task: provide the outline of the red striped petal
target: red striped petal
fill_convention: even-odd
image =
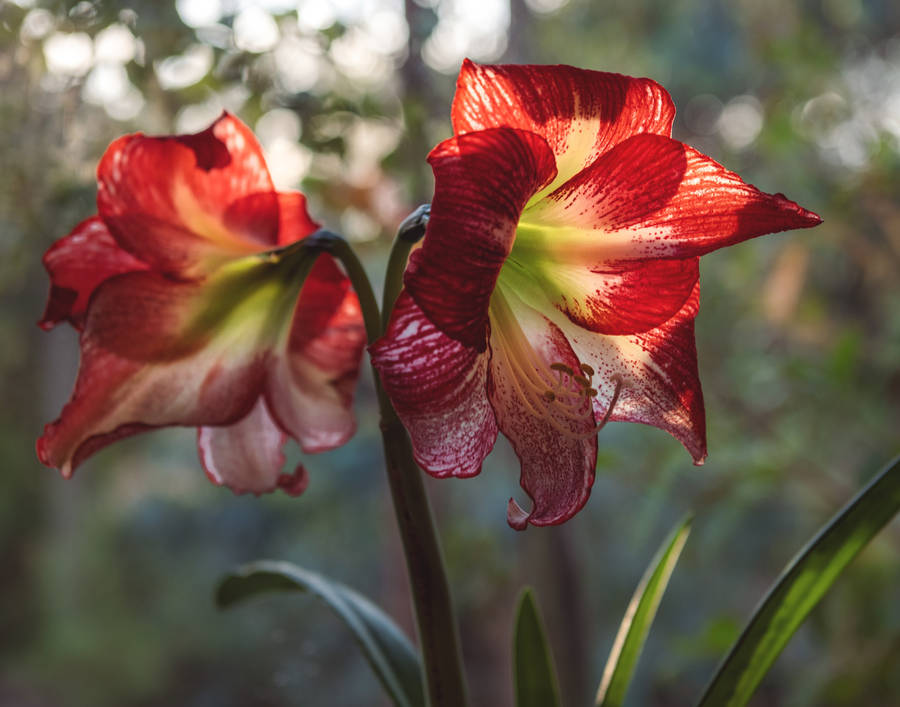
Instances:
[[[500,269],[513,244],[516,226],[523,207],[529,198],[555,175],[553,156],[542,137],[527,132],[502,128],[455,137],[441,143],[428,155],[435,174],[435,192],[423,247],[414,252],[405,276],[407,290],[429,320],[445,334],[482,352],[487,344],[488,304]]]
[[[347,441],[355,431],[356,425],[351,406],[366,338],[358,297],[349,287],[349,282],[330,257],[321,256],[304,284],[294,315],[288,340],[272,365],[266,387],[266,397],[271,411],[281,428],[297,440],[305,452],[318,452],[337,447]]]
[[[47,331],[61,321],[67,320],[78,329],[82,328],[89,299],[94,290],[106,279],[122,273],[147,269],[146,265],[119,247],[102,221],[96,215],[80,223],[65,237],[53,244],[43,257],[43,262],[51,278],[51,289],[45,310],[39,325]]]
[[[188,426],[229,424],[246,415],[261,391],[265,370],[265,354],[237,357],[230,351],[204,349],[193,355],[175,361],[147,364],[121,357],[94,344],[90,336],[89,323],[82,341],[82,357],[74,393],[58,419],[46,426],[36,446],[41,463],[59,469],[67,478],[90,455],[123,437],[156,427],[178,425]]]
[[[539,240],[549,258],[592,265],[630,258],[690,258],[766,233],[816,226],[822,219],[779,194],[767,194],[742,181],[740,177],[688,146],[665,137],[642,134],[621,143],[541,201],[531,205],[522,216],[524,234],[531,225],[533,239]]]
[[[621,336],[607,336],[585,331],[563,317],[555,320],[563,330],[579,359],[595,370],[595,385],[599,393],[595,400],[595,414],[604,415],[611,402],[617,379],[622,380],[622,389],[610,419],[614,421],[639,422],[665,430],[682,443],[699,465],[706,458],[706,436],[704,406],[697,365],[697,356],[694,335],[694,321],[699,305],[699,282],[682,308],[664,324],[643,333]]]
[[[100,215],[120,245],[136,256],[162,270],[184,276],[193,276],[204,271],[224,256],[254,252],[279,242],[279,205],[260,147],[251,131],[235,117],[225,113],[208,129],[193,136],[147,137],[140,133],[120,138],[109,146],[98,167],[98,207]]]
[[[405,290],[395,304],[386,334],[370,347],[373,365],[378,369],[383,384],[401,420],[409,432],[416,460],[423,469],[437,477],[455,476],[464,477],[479,474],[483,460],[493,447],[497,434],[497,426],[486,392],[486,381],[489,353],[476,351],[443,334],[424,314]]]
[[[492,306],[491,361],[488,385],[489,396],[500,429],[510,440],[521,463],[520,485],[533,501],[533,509],[527,513],[511,503],[508,519],[512,527],[522,531],[528,523],[539,526],[559,524],[573,516],[586,503],[594,479],[597,451],[597,438],[594,417],[588,397],[578,397],[576,385],[573,406],[564,408],[560,401],[551,402],[542,397],[552,386],[554,374],[550,366],[559,362],[578,372],[580,362],[561,330],[547,319],[513,295],[498,292],[499,299]],[[506,316],[501,310],[510,307]]]
[[[305,195],[299,192],[278,192],[279,216],[278,245],[286,245],[302,239],[316,231],[321,226],[309,216],[307,209],[307,199]]]
[[[261,192],[240,197],[229,204],[225,210],[223,217],[223,223],[229,232],[241,234],[253,234],[261,225],[270,226],[274,223],[277,227],[277,236],[274,244],[266,240],[266,245],[285,246],[302,239],[317,230],[320,226],[308,214],[306,196],[299,192]],[[277,212],[277,220],[272,218]]]
[[[127,360],[142,362],[177,359],[200,349],[207,343],[210,335],[209,326],[191,331],[191,327],[208,296],[207,290],[197,283],[172,281],[154,272],[144,271],[121,275],[107,280],[97,291],[88,311],[85,338],[82,342],[82,352],[88,346],[95,347]]]
[[[304,468],[300,466],[291,474],[281,474],[285,459],[282,448],[286,438],[271,416],[263,399],[259,398],[249,413],[235,424],[222,427],[201,427],[198,431],[198,449],[200,458],[207,475],[214,484],[227,486],[236,493],[267,493],[279,488],[285,489],[290,495],[298,495],[305,489],[308,479]]]
[[[175,425],[226,425],[244,417],[261,393],[271,357],[270,349],[288,323],[291,310],[280,303],[284,293],[265,287],[267,281],[249,278],[243,289],[230,287],[231,279],[214,283],[174,282],[159,274],[145,271],[117,275],[100,285],[91,299],[81,341],[82,359],[73,395],[59,419],[47,426],[38,445],[40,460],[69,475],[86,456],[124,435],[152,427]],[[225,298],[223,292],[234,297],[237,305]],[[252,308],[242,313],[244,305]]]
[[[452,122],[457,134],[498,127],[516,128],[533,132],[545,138],[556,156],[559,174],[555,184],[562,183],[591,162],[595,157],[631,136],[644,132],[669,136],[676,109],[668,93],[655,81],[565,66],[503,65],[478,65],[466,59],[461,69],[452,108]]]
[[[531,279],[539,285],[547,302],[567,315],[574,323],[591,331],[606,334],[628,334],[646,331],[663,323],[680,310],[692,292],[699,276],[699,258],[619,261],[589,266],[536,257],[528,273]],[[535,306],[543,312],[547,305],[542,302]],[[506,270],[501,277],[506,278]]]

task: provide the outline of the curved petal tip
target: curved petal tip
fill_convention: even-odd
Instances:
[[[512,496],[508,501],[507,516],[508,523],[514,530],[521,531],[527,530],[528,520],[531,514],[523,509],[521,507]]]
[[[796,227],[799,228],[809,228],[817,226],[824,221],[819,215],[812,211],[804,208],[795,202],[786,197],[783,193],[775,193],[775,198],[784,202],[790,210],[794,210],[799,222]]]
[[[277,479],[276,486],[290,496],[295,497],[300,495],[305,492],[309,484],[309,476],[307,471],[301,463],[296,468],[292,474],[281,474]]]

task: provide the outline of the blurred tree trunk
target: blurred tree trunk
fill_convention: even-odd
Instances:
[[[510,20],[507,47],[502,58],[505,63],[539,63],[540,47],[534,36],[533,15],[524,0],[509,0],[510,14]]]
[[[408,175],[407,190],[412,203],[417,204],[430,201],[432,193],[432,175],[425,158],[432,146],[427,133],[428,119],[437,102],[428,70],[422,59],[422,46],[429,36],[435,23],[435,15],[433,10],[421,6],[412,0],[404,0],[404,12],[409,31],[407,46],[407,56],[399,71],[405,137],[399,148],[403,163],[400,173]]]

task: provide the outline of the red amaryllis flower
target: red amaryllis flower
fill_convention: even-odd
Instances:
[[[98,212],[50,248],[43,259],[53,282],[41,326],[47,329],[66,319],[79,331],[82,357],[74,392],[59,419],[47,425],[36,447],[41,461],[68,476],[88,456],[113,441],[150,428],[174,425],[197,426],[200,457],[211,480],[240,492],[265,492],[278,487],[299,494],[307,484],[303,468],[282,475],[284,441],[291,436],[309,453],[343,444],[355,430],[350,404],[365,338],[358,301],[347,279],[328,255],[318,258],[301,287],[302,274],[309,270],[309,253],[288,246],[317,230],[300,192],[276,192],[255,137],[243,123],[226,113],[200,134],[167,137],[125,136],[110,144],[98,167]]]
[[[653,81],[562,66],[481,66],[465,61],[451,111],[455,136],[438,145],[429,156],[437,184],[423,246],[413,253],[388,331],[371,349],[385,387],[410,434],[418,463],[435,477],[477,475],[500,430],[510,439],[521,462],[521,486],[534,502],[529,513],[510,500],[508,519],[513,528],[562,523],[584,506],[593,482],[597,447],[596,431],[607,420],[640,422],[662,428],[681,441],[699,465],[706,456],[704,413],[692,324],[698,308],[698,261],[701,254],[765,233],[817,225],[821,219],[780,194],[765,194],[699,152],[670,138],[675,107],[666,91]]]

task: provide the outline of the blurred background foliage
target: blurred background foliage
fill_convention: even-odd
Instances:
[[[36,462],[32,442],[67,398],[77,367],[77,339],[70,329],[43,334],[36,328],[48,283],[39,261],[42,251],[95,209],[93,170],[107,143],[124,132],[170,133],[202,130],[225,107],[256,129],[278,186],[306,190],[316,218],[354,241],[377,281],[395,225],[432,190],[426,151],[450,134],[449,105],[460,60],[562,63],[656,78],[670,90],[679,109],[674,133],[767,191],[783,191],[825,218],[816,230],[766,237],[704,258],[697,338],[709,420],[710,461],[700,468],[664,433],[640,426],[610,425],[602,434],[597,480],[589,506],[564,527],[515,534],[505,524],[505,503],[519,475],[515,458],[502,442],[477,480],[430,482],[460,616],[474,705],[511,704],[510,632],[517,589],[530,582],[546,615],[568,705],[588,704],[628,598],[658,542],[685,510],[697,511],[696,526],[663,604],[630,697],[632,705],[685,705],[695,698],[766,587],[813,531],[898,449],[900,392],[900,4],[883,0],[609,0],[272,0],[90,1],[0,0],[0,423],[0,705],[23,707],[381,705],[380,691],[342,626],[311,599],[277,596],[219,615],[210,602],[215,579],[235,563],[266,556],[298,562],[363,590],[411,629],[403,563],[384,485],[371,382],[365,378],[357,396],[360,432],[346,448],[305,460],[313,483],[301,499],[236,497],[206,481],[196,458],[192,430],[166,430],[124,442],[97,455],[68,483]],[[791,643],[758,694],[756,705],[900,705],[900,528],[895,522],[860,558]]]

